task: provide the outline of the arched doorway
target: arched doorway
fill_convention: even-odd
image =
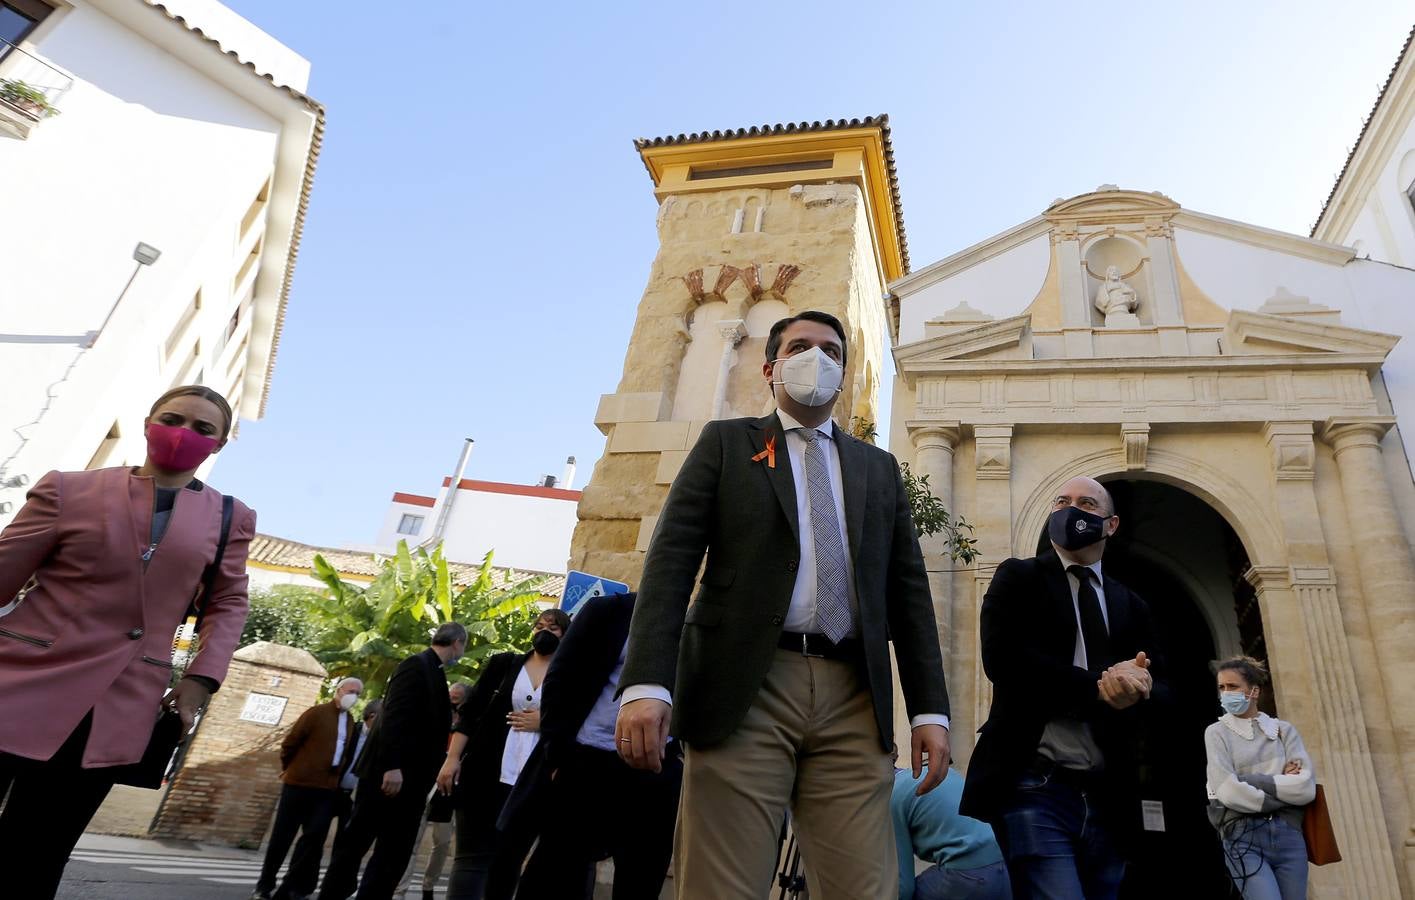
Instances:
[[[1173,702],[1164,714],[1150,717],[1141,735],[1140,755],[1142,798],[1161,803],[1164,830],[1145,833],[1122,890],[1122,898],[1185,897],[1221,898],[1230,896],[1231,884],[1223,864],[1219,841],[1206,816],[1204,729],[1219,716],[1212,665],[1219,659],[1241,653],[1266,658],[1261,617],[1254,591],[1243,576],[1251,564],[1242,542],[1224,517],[1199,497],[1167,482],[1102,477],[1114,499],[1122,527],[1106,547],[1104,570],[1144,598],[1155,621]],[[1265,712],[1276,714],[1269,694],[1264,701]],[[1048,546],[1044,532],[1038,546]]]

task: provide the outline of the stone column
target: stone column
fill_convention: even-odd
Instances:
[[[735,350],[746,335],[744,319],[718,321],[717,328],[723,342],[719,371],[716,380],[712,410],[712,416],[714,420],[722,419],[725,414],[727,393],[731,371],[735,361]]]
[[[947,541],[941,536],[935,535],[921,539],[935,615],[939,643],[943,654],[945,670],[952,699],[956,700],[967,666],[960,658],[971,653],[971,644],[956,641],[952,588],[953,570],[959,565],[949,554]],[[953,467],[955,450],[962,434],[959,422],[905,423],[914,447],[913,474],[928,477],[930,492],[941,501],[951,516],[957,517],[953,496]],[[972,730],[955,727],[951,731],[954,745],[963,739],[964,732],[971,736]],[[955,719],[959,711],[955,702]],[[955,757],[959,749],[954,746]],[[960,725],[967,720],[959,719]]]
[[[1257,564],[1246,576],[1257,591],[1282,718],[1292,721],[1303,734],[1319,778],[1340,801],[1331,803],[1333,822],[1344,857],[1344,872],[1314,870],[1313,885],[1319,896],[1354,887],[1353,897],[1399,897],[1395,860],[1384,828],[1378,787],[1362,707],[1350,688],[1358,683],[1341,614],[1334,575],[1329,563],[1314,486],[1315,449],[1312,422],[1268,422],[1263,432],[1271,454],[1274,498],[1288,555],[1286,566]]]
[[[975,447],[975,526],[980,556],[966,628],[971,634],[970,642],[974,667],[972,682],[973,694],[971,732],[986,719],[993,691],[981,664],[979,626],[982,601],[992,576],[1000,562],[1013,555],[1011,493],[1011,455],[1012,425],[979,425],[974,427]]]
[[[1404,532],[1385,477],[1380,441],[1395,422],[1393,417],[1330,418],[1322,431],[1322,439],[1333,447],[1360,571],[1360,581],[1386,697],[1391,727],[1399,753],[1407,810],[1415,810],[1415,717],[1415,652],[1415,564],[1412,560],[1410,539]],[[1415,828],[1408,822],[1401,849],[1406,876],[1415,884]]]

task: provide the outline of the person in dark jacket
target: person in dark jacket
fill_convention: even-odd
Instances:
[[[1004,560],[996,571],[983,601],[980,626],[982,663],[994,689],[989,717],[981,729],[969,766],[959,811],[991,824],[1006,859],[1016,900],[1044,897],[1062,900],[1114,900],[1124,875],[1126,846],[1142,831],[1136,750],[1144,714],[1162,706],[1168,696],[1149,609],[1139,597],[1101,570],[1105,544],[1121,524],[1108,490],[1092,478],[1076,477],[1060,486],[1047,527],[1052,548],[1033,558]]]
[[[500,874],[491,870],[499,840],[496,821],[521,769],[539,738],[541,692],[545,674],[569,623],[569,616],[557,608],[541,612],[533,626],[531,651],[527,653],[502,653],[489,658],[458,717],[458,723],[436,783],[443,794],[457,793],[455,822],[456,844],[448,900],[481,900],[490,880],[515,879],[517,872]]]
[[[384,708],[373,729],[356,772],[359,778],[351,819],[337,840],[318,900],[344,900],[358,887],[358,900],[389,900],[412,853],[425,804],[435,781],[451,719],[445,668],[463,656],[468,641],[465,627],[451,621],[436,629],[430,649],[402,661],[389,681]],[[371,845],[374,851],[360,881],[358,868]]]
[[[557,900],[590,900],[596,860],[614,859],[613,900],[652,900],[659,897],[670,863],[683,767],[676,741],[669,742],[660,773],[632,768],[618,754],[614,735],[619,677],[624,665],[635,593],[592,598],[581,606],[547,674],[543,690],[541,744],[523,772],[503,817],[507,821],[534,819],[539,826],[539,842],[515,895],[523,900],[550,898]],[[509,900],[510,895],[488,893],[486,900]],[[525,850],[508,867],[519,868]]]
[[[358,736],[350,710],[356,703],[364,685],[358,678],[346,678],[340,683],[331,700],[309,708],[296,721],[281,743],[282,788],[260,876],[252,900],[269,900],[273,893],[277,898],[304,897],[313,891],[318,879],[318,868],[330,824],[337,810],[340,781],[345,763]],[[301,836],[293,861],[277,894],[275,890],[278,872],[298,832]]]

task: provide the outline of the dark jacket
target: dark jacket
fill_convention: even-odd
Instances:
[[[468,736],[462,764],[459,797],[473,800],[485,785],[492,785],[499,781],[501,764],[510,727],[506,717],[511,713],[514,685],[530,653],[505,652],[490,657],[459,711],[457,731]]]
[[[1089,671],[1073,665],[1077,629],[1075,610],[1063,563],[1052,550],[1030,559],[1008,559],[998,567],[984,598],[980,622],[982,663],[994,689],[990,713],[980,732],[970,761],[960,811],[981,820],[995,820],[1014,795],[1019,777],[1034,760],[1046,722],[1069,715],[1089,724],[1106,761],[1102,783],[1119,832],[1132,834],[1141,831],[1135,748],[1143,720],[1164,706],[1168,698],[1163,661],[1146,603],[1110,576],[1103,577],[1111,659],[1088,661]],[[1143,649],[1151,659],[1152,697],[1120,712],[1101,701],[1096,683],[1109,665],[1135,657]]]
[[[551,768],[559,767],[573,747],[579,732],[612,675],[629,634],[636,594],[629,593],[592,598],[584,603],[577,612],[549,667],[542,687],[540,744]]]
[[[575,746],[577,735],[612,675],[629,634],[636,594],[630,593],[590,598],[579,607],[549,666],[542,687],[540,740],[526,763],[508,800],[498,827],[509,831],[514,817],[539,811],[532,799],[550,782],[550,773],[563,765]]]
[[[763,418],[709,421],[674,481],[648,551],[632,621],[628,656],[619,687],[649,683],[673,688],[672,734],[688,743],[713,744],[728,738],[743,719],[772,663],[796,578],[800,549],[795,486],[781,423],[775,412]],[[855,439],[838,427],[833,431],[841,469],[846,525],[859,607],[863,668],[884,748],[892,747],[893,697],[889,641],[893,639],[908,715],[949,712],[940,646],[925,569],[898,463],[890,453]],[[708,557],[695,603],[688,605],[704,554]],[[764,453],[768,440],[774,440],[774,467]]]
[[[341,710],[330,700],[310,708],[300,716],[282,741],[280,755],[282,770],[281,781],[290,785],[331,790],[336,789],[343,770],[342,762],[356,744],[358,733],[352,717],[348,712]],[[338,736],[338,724],[341,716],[345,722],[345,744],[339,763],[333,758]]]
[[[382,779],[384,773],[396,769],[401,770],[405,782],[403,790],[428,792],[446,755],[447,737],[451,722],[451,706],[447,699],[448,687],[445,672],[435,651],[430,648],[399,663],[389,682],[383,709],[371,732],[356,773],[361,778]]]

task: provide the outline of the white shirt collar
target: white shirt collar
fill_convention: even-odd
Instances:
[[[1073,565],[1081,565],[1079,561],[1069,555],[1066,551],[1053,547],[1065,569]],[[1098,583],[1103,584],[1102,571],[1102,561],[1098,559],[1095,563],[1084,566],[1093,572]]]
[[[782,410],[778,408],[776,412],[785,432],[789,433],[794,429],[806,427]],[[824,422],[816,426],[816,430],[822,432],[827,438],[834,439],[833,429],[834,425],[832,418],[827,418]]]
[[[1279,722],[1261,711],[1256,718],[1244,718],[1225,713],[1219,720],[1233,733],[1247,740],[1255,739],[1259,731],[1270,740],[1277,740],[1279,736]]]

